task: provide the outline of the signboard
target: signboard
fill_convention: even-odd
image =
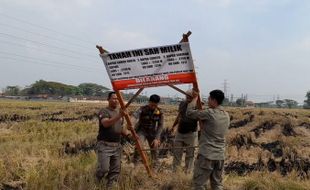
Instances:
[[[159,86],[170,84],[178,84],[195,82],[194,66],[190,49],[189,43],[178,43],[178,44],[163,46],[139,49],[119,52],[99,54],[101,57],[104,63],[111,81],[114,90],[130,89],[146,87]]]

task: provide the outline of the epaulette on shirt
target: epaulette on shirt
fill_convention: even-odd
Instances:
[[[160,115],[161,113],[160,108],[159,110],[158,108],[154,110],[154,114],[156,115]]]

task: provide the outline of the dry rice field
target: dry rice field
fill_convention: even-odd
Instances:
[[[96,158],[94,147],[98,129],[96,114],[99,109],[106,105],[90,103],[36,102],[0,100],[0,189],[26,189],[31,190],[42,189],[47,190],[52,189],[75,190],[104,189],[104,185],[96,182],[94,178],[94,173],[96,165]],[[272,189],[285,190],[310,189],[310,110],[294,109],[226,108],[231,117],[231,124],[227,138],[227,152],[224,181],[225,189],[265,190]],[[130,162],[133,145],[125,141],[122,165],[122,172],[119,185],[115,189],[125,190],[130,189],[174,189],[179,190],[191,188],[191,175],[186,175],[182,172],[172,173],[170,169],[172,160],[170,151],[161,151],[161,168],[154,178],[148,177],[143,165],[133,168]],[[177,106],[162,105],[165,115],[165,127],[170,128],[177,114]],[[165,135],[165,141],[170,144],[174,137]],[[129,111],[136,109],[139,105],[134,105]]]

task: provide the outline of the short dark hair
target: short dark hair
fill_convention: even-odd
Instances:
[[[213,99],[215,99],[217,101],[218,105],[221,105],[225,97],[224,93],[220,90],[214,90],[209,93],[210,94],[210,98]]]
[[[150,96],[149,101],[155,103],[159,103],[160,101],[160,96],[156,95],[158,94],[154,94]]]
[[[108,93],[108,98],[107,99],[109,100],[113,94],[117,94],[113,91],[112,91]]]

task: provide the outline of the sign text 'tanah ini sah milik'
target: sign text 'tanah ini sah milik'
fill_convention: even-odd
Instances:
[[[105,53],[100,55],[105,65],[114,90],[132,89],[137,88],[159,86],[170,84],[178,84],[195,82],[195,78],[193,61],[190,49],[189,43],[178,43],[178,44],[163,46],[147,48],[111,53]]]

